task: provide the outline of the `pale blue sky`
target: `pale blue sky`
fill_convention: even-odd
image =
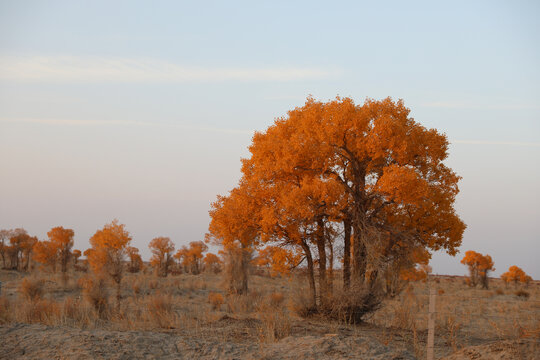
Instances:
[[[448,164],[463,177],[456,208],[468,226],[461,249],[492,254],[499,274],[515,263],[538,280],[540,275],[538,222],[540,218],[540,5],[536,1],[418,2],[295,2],[289,1],[201,2],[69,1],[0,1],[0,228],[23,227],[43,239],[50,228],[59,225],[75,229],[77,248],[85,249],[93,232],[115,217],[126,224],[144,255],[148,255],[147,244],[155,236],[170,236],[178,246],[202,238],[207,228],[209,203],[235,186],[240,176],[240,156],[246,156],[253,130],[263,130],[292,107],[301,106],[308,94],[325,101],[338,95],[351,97],[360,103],[366,98],[402,97],[417,121],[447,134],[452,143]],[[432,263],[435,273],[466,273],[458,259],[436,254]]]

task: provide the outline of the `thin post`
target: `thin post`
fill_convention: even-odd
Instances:
[[[430,288],[429,304],[428,327],[427,351],[427,360],[434,360],[434,342],[435,320],[435,305],[436,297],[435,288]]]

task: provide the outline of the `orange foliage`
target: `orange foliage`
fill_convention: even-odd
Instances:
[[[55,248],[57,253],[58,259],[61,265],[61,269],[62,273],[67,273],[67,267],[71,254],[71,248],[73,247],[73,243],[74,231],[71,229],[65,229],[62,227],[55,227],[50,230],[47,234],[51,243]]]
[[[259,251],[259,256],[253,261],[256,265],[264,267],[269,267],[271,276],[284,275],[289,275],[292,268],[294,268],[302,261],[302,256],[290,250],[284,248],[273,246],[267,246]]]
[[[143,263],[142,259],[139,253],[139,249],[129,246],[126,248],[126,252],[128,256],[129,260],[128,271],[132,273],[136,273],[140,271],[142,269]]]
[[[379,101],[369,99],[362,105],[357,105],[349,98],[340,98],[324,103],[308,98],[304,106],[289,111],[288,116],[278,119],[264,132],[256,132],[249,150],[252,156],[243,160],[241,184],[225,197],[220,196],[212,206],[208,239],[226,246],[233,246],[254,249],[261,243],[268,243],[272,246],[284,246],[302,252],[307,262],[312,300],[316,298],[313,271],[313,266],[317,258],[321,303],[330,290],[326,284],[328,252],[333,253],[328,245],[337,240],[330,230],[347,221],[352,227],[353,242],[350,249],[345,249],[345,254],[352,257],[352,280],[357,284],[368,283],[371,287],[383,274],[388,263],[398,273],[403,268],[411,268],[411,261],[402,261],[419,249],[427,252],[443,249],[454,256],[460,244],[465,226],[453,208],[460,178],[442,162],[447,158],[448,142],[447,137],[433,129],[426,129],[409,117],[409,111],[401,101],[394,102],[389,98]]]
[[[124,271],[124,263],[126,254],[126,250],[131,241],[131,237],[128,231],[125,230],[125,225],[119,223],[115,220],[109,224],[106,224],[103,229],[99,230],[91,237],[90,242],[92,249],[86,252],[90,266],[95,273],[102,273],[110,277],[117,284],[117,307],[119,307],[120,295],[120,286]]]
[[[174,243],[167,237],[157,237],[150,242],[149,247],[153,255],[150,260],[150,264],[156,268],[158,275],[166,277],[168,275],[170,266],[173,262],[173,252],[175,248]]]
[[[26,230],[22,229],[11,230],[10,245],[8,251],[10,259],[11,267],[18,270],[27,270],[28,268],[35,243],[37,243],[37,237],[32,237],[27,234]]]
[[[215,273],[216,273],[220,271],[220,267],[222,263],[221,259],[216,255],[212,253],[207,253],[204,258],[204,265],[205,271],[211,271]]]
[[[82,252],[80,250],[76,249],[75,248],[72,252],[72,256],[74,260],[74,263],[77,264],[78,260],[82,254]]]
[[[208,246],[204,242],[200,241],[189,242],[189,247],[183,246],[177,252],[174,256],[176,258],[180,261],[183,266],[185,271],[194,274],[199,274],[201,270],[202,266],[203,253],[208,250]]]
[[[488,288],[488,273],[495,270],[493,262],[491,256],[487,255],[483,255],[474,251],[467,251],[464,258],[461,261],[461,263],[467,265],[469,269],[470,277],[469,282],[471,286],[476,286],[479,280],[483,288]]]
[[[517,266],[514,265],[509,268],[509,270],[501,275],[501,279],[505,281],[507,283],[514,282],[514,284],[523,283],[528,285],[532,280],[532,277],[531,277],[525,273],[522,269]]]
[[[33,259],[37,262],[46,265],[50,266],[56,272],[57,250],[55,245],[50,241],[38,241],[34,246],[34,255]]]

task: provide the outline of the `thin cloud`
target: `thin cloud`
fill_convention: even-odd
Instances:
[[[425,107],[434,108],[457,109],[469,109],[492,110],[536,110],[540,109],[540,107],[536,105],[526,104],[499,104],[495,105],[491,104],[475,104],[460,102],[430,102],[421,104],[421,106]]]
[[[34,56],[28,57],[0,56],[0,79],[7,80],[37,82],[93,82],[162,83],[238,81],[245,81],[282,82],[325,78],[338,75],[340,71],[310,67],[207,67],[187,66],[155,59],[145,59],[63,56]]]
[[[89,120],[67,119],[53,119],[31,118],[5,118],[0,120],[0,122],[9,123],[25,123],[46,125],[55,126],[72,126],[76,127],[101,126],[136,126],[165,127],[195,131],[231,134],[250,135],[254,133],[254,130],[220,128],[216,127],[205,127],[193,126],[176,123],[149,122],[143,121],[119,120]]]
[[[485,145],[499,145],[516,146],[539,147],[540,147],[540,142],[520,142],[498,141],[492,141],[472,140],[453,140],[455,141],[450,141],[454,144],[462,144]]]

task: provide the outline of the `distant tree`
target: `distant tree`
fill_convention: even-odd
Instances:
[[[9,240],[11,236],[11,231],[9,230],[4,229],[0,230],[0,255],[2,259],[3,268],[6,268],[6,258],[8,251],[9,245],[7,245],[6,241],[10,241]]]
[[[268,246],[258,251],[258,256],[254,259],[255,265],[269,268],[271,277],[280,275],[282,276],[290,274],[291,270],[298,266],[303,259],[301,255],[291,250],[285,248],[274,246]]]
[[[128,271],[132,273],[137,273],[142,270],[143,263],[142,259],[139,253],[139,249],[138,249],[134,247],[130,246],[126,248],[126,250],[129,260]]]
[[[78,261],[78,260],[82,254],[80,250],[76,249],[75,248],[72,252],[72,256],[74,260],[74,264],[77,265]]]
[[[501,279],[507,283],[507,284],[513,282],[516,286],[518,283],[522,283],[527,285],[532,281],[532,277],[531,277],[524,272],[520,267],[514,265],[509,268],[509,270],[501,275]]]
[[[56,265],[58,257],[57,249],[55,245],[50,241],[45,240],[43,241],[38,241],[34,246],[34,261],[35,261],[43,265],[50,266],[54,273],[56,270]]]
[[[205,271],[210,271],[216,273],[218,273],[221,269],[222,260],[216,255],[212,253],[207,253],[204,258],[204,267]]]
[[[74,231],[71,229],[65,229],[60,226],[51,229],[47,234],[50,241],[56,249],[58,260],[61,266],[61,271],[64,275],[67,273],[67,269],[71,255],[71,250],[73,246],[74,242],[73,238],[74,236]]]
[[[87,254],[89,263],[94,273],[102,273],[108,276],[116,285],[116,300],[117,310],[119,310],[121,297],[121,284],[124,272],[124,265],[127,249],[131,241],[131,237],[123,224],[119,224],[117,219],[106,225],[95,233],[90,240],[92,247],[91,251],[84,252]]]
[[[495,270],[493,261],[490,255],[483,255],[474,251],[467,251],[464,258],[461,261],[461,263],[467,265],[469,269],[470,277],[469,279],[471,286],[476,286],[479,282],[485,290],[488,288],[488,276],[489,272]]]
[[[23,229],[16,229],[11,231],[9,254],[10,260],[10,264],[12,269],[23,270],[27,270],[30,262],[31,257],[34,244],[38,241],[36,237],[32,237]]]
[[[179,260],[184,268],[184,271],[188,272],[192,274],[198,274],[201,272],[203,255],[208,249],[208,246],[204,242],[200,241],[189,242],[189,247],[183,246],[178,250],[174,257]]]
[[[173,254],[175,248],[174,243],[167,237],[157,237],[150,242],[149,247],[153,255],[150,260],[150,264],[155,268],[158,276],[166,277],[168,275],[170,266],[174,263]]]

